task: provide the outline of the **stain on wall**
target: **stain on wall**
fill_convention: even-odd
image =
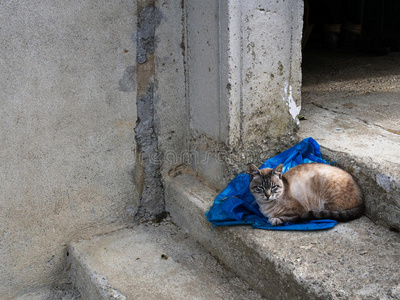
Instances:
[[[123,74],[123,76],[119,81],[119,91],[126,92],[132,92],[136,91],[136,67],[134,66],[130,66],[126,68]]]
[[[155,69],[155,59],[156,39],[155,35],[157,26],[161,23],[161,13],[155,6],[155,2],[152,1],[143,7],[139,7],[145,3],[138,3],[139,8],[137,32],[137,60],[138,64],[137,69],[138,78],[137,91],[138,96],[137,101],[137,121],[135,130],[139,161],[138,168],[142,175],[142,190],[140,198],[140,205],[136,217],[139,220],[160,219],[164,214],[164,193],[160,168],[161,164],[160,153],[158,143],[158,131],[155,122],[156,116],[154,91]]]
[[[141,156],[144,178],[144,187],[141,195],[139,211],[138,212],[137,217],[147,219],[159,216],[164,210],[164,192],[161,178],[160,167],[161,163],[159,155],[158,144],[154,121],[154,87],[152,83],[144,96],[138,97],[137,102],[137,124],[135,130],[137,146]]]
[[[159,10],[155,7],[152,4],[141,9],[138,15],[137,45],[137,62],[141,64],[145,63],[147,60],[147,53],[153,54],[155,50],[156,44],[155,31],[161,20],[161,14]]]

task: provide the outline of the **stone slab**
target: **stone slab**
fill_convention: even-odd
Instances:
[[[71,268],[78,286],[85,300],[96,299],[143,299],[148,300],[155,299],[159,300],[164,299],[263,299],[260,295],[255,292],[232,272],[222,265],[202,247],[174,225],[169,222],[158,224],[151,224],[135,226],[134,228],[117,231],[110,234],[101,236],[71,244],[69,248],[69,253]]]

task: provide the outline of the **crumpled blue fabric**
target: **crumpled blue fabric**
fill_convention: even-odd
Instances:
[[[285,230],[302,231],[328,229],[334,227],[338,222],[334,220],[314,220],[295,223],[289,223],[279,226],[273,226],[269,223],[267,218],[261,214],[259,207],[254,197],[249,190],[250,178],[249,174],[240,174],[234,178],[222,192],[216,197],[212,206],[206,214],[207,220],[217,226],[240,225],[251,225],[255,228],[274,230]],[[322,159],[319,144],[312,138],[306,138],[295,146],[265,161],[260,168],[273,168],[282,163],[283,165],[283,173],[291,168],[300,164],[315,162],[329,164],[326,160]]]

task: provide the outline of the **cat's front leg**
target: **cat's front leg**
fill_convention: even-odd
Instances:
[[[284,221],[280,219],[282,218],[270,218],[269,221],[271,225],[275,226],[279,225],[284,224]]]
[[[296,216],[282,216],[278,218],[270,218],[269,221],[271,224],[271,225],[275,226],[284,224],[288,222],[294,222],[298,220],[298,217]]]

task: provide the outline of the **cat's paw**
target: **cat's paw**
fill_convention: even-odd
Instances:
[[[283,221],[279,218],[270,218],[269,221],[271,225],[275,226],[280,225],[284,223],[284,221]]]

